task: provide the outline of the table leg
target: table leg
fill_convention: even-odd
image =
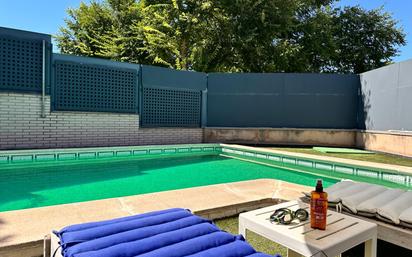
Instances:
[[[288,248],[287,251],[287,257],[302,257],[302,255]]]
[[[243,222],[239,219],[239,234],[242,235],[246,240],[246,228]]]
[[[376,236],[371,239],[365,242],[365,249],[364,256],[367,257],[376,257],[377,253],[377,238]]]

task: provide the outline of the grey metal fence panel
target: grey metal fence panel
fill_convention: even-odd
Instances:
[[[49,80],[51,44],[51,36],[49,35],[0,27],[0,90],[17,91],[40,92],[42,88],[43,75],[45,77],[46,89],[48,92],[49,88]],[[43,73],[43,54],[45,59],[45,69]],[[44,42],[44,49],[43,46],[43,40]]]
[[[202,91],[206,90],[207,84],[207,75],[203,73],[184,71],[180,71],[158,67],[142,65],[141,76],[141,104],[140,121],[142,127],[201,127],[202,99]]]
[[[284,100],[281,96],[283,95],[285,74],[235,74],[213,73],[208,75],[208,100],[207,109],[208,117],[207,122],[208,126],[225,127],[257,127],[261,126],[266,127],[275,126],[284,126]]]
[[[288,127],[328,128],[356,128],[357,124],[357,110],[358,100],[357,93],[359,86],[359,77],[355,75],[321,74],[286,74],[285,85],[285,122]]]
[[[105,112],[138,113],[138,75],[139,65],[115,62],[93,58],[79,57],[55,54],[53,58],[54,68],[54,72],[53,77],[54,81],[52,102],[53,110],[76,111]]]
[[[359,79],[357,75],[316,74],[287,74],[283,73],[263,74],[233,74],[211,73],[208,78],[208,126],[213,127],[281,127],[334,128],[356,128],[358,98],[357,93],[359,85]]]
[[[159,88],[159,87],[172,89],[172,88],[200,90],[199,91],[206,89],[207,84],[206,81],[207,77],[206,73],[187,71],[183,71],[153,66],[146,65],[142,65],[142,83],[143,87],[150,87]]]
[[[412,121],[411,117],[412,105],[412,60],[401,62],[363,73],[360,76],[362,97],[361,98],[360,115],[361,121],[358,127],[369,130],[389,130],[412,131]]]

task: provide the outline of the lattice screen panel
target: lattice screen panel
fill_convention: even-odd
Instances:
[[[141,125],[144,127],[200,127],[200,121],[201,117],[200,113],[201,109],[201,92],[199,91],[176,89],[152,88],[143,88],[143,107],[141,121]]]
[[[54,110],[61,110],[85,111],[98,112],[112,112],[133,113],[137,113],[137,70],[121,68],[90,64],[85,64],[62,61],[55,61],[55,97]]]
[[[35,40],[15,39],[10,37],[0,36],[0,89],[12,89],[26,91],[41,91],[42,83],[42,67],[43,49],[41,40]]]

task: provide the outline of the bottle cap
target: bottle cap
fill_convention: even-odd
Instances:
[[[318,179],[317,182],[316,187],[316,191],[319,192],[323,192],[323,188],[322,179]]]

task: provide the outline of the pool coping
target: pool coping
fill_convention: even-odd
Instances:
[[[125,146],[115,147],[96,147],[74,148],[41,149],[19,150],[0,150],[0,164],[6,164],[5,158],[8,164],[13,156],[26,156],[33,155],[32,159],[34,162],[43,160],[36,158],[36,156],[66,154],[76,154],[76,158],[81,159],[78,154],[91,153],[95,153],[96,155],[90,158],[124,157],[140,155],[144,150],[146,154],[175,153],[219,152],[226,147],[266,153],[270,153],[288,157],[298,157],[305,159],[336,163],[347,165],[358,166],[364,168],[370,168],[412,175],[412,167],[397,165],[372,162],[340,158],[336,157],[322,156],[278,150],[267,148],[257,147],[235,144],[211,143],[206,143],[202,144],[188,144],[166,145]],[[113,156],[103,156],[99,157],[98,153],[107,153],[109,152],[113,152]],[[27,160],[16,159],[14,163],[23,162],[27,162]],[[175,150],[175,152],[164,152],[168,150]],[[134,154],[136,150],[139,154]]]
[[[271,159],[271,157],[278,157],[277,161],[279,162],[292,163],[303,168],[308,164],[302,165],[306,161],[312,162],[312,167],[329,171],[334,171],[338,167],[353,169],[353,175],[357,175],[357,171],[366,173],[369,172],[374,172],[381,176],[385,175],[390,176],[390,175],[402,177],[400,178],[395,178],[405,180],[404,183],[398,183],[398,184],[411,187],[412,185],[412,167],[377,163],[364,161],[353,160],[334,157],[328,157],[299,153],[295,153],[265,148],[231,144],[220,144],[223,153],[232,153],[246,156],[246,153],[254,153],[249,156],[262,159]],[[328,168],[320,167],[316,167],[317,164],[330,166]],[[393,182],[390,177],[381,179]]]
[[[176,207],[187,208],[204,217],[211,219],[233,216],[241,212],[267,206],[281,200],[291,200],[302,196],[302,192],[312,190],[308,187],[272,179],[260,179],[246,181],[205,186],[138,195],[59,205],[11,211],[0,212],[0,256],[24,256],[24,251],[36,252],[42,255],[44,238],[54,229],[60,229],[67,225],[114,218],[151,211]]]
[[[307,159],[313,159],[321,161],[327,161],[345,164],[350,165],[354,165],[369,168],[374,168],[378,169],[395,171],[404,173],[412,175],[412,167],[399,165],[381,163],[365,161],[350,159],[341,158],[337,157],[321,156],[303,153],[299,153],[287,151],[277,150],[269,148],[256,147],[234,144],[219,144],[222,146],[235,147],[245,149],[250,149],[258,151],[268,152],[282,155],[286,156],[301,157]]]
[[[49,163],[77,161],[102,161],[115,158],[120,160],[123,158],[153,158],[170,156],[174,156],[178,157],[188,155],[221,155],[229,157],[285,169],[312,174],[312,175],[337,179],[350,179],[364,181],[369,178],[376,179],[378,183],[382,182],[383,185],[408,189],[412,188],[412,167],[376,163],[332,157],[319,156],[307,154],[289,152],[265,148],[231,144],[222,144],[208,143],[206,144],[155,145],[142,146],[101,147],[81,148],[55,149],[22,150],[0,151],[0,169],[18,165],[34,165],[38,163]],[[316,170],[324,171],[318,174]]]

